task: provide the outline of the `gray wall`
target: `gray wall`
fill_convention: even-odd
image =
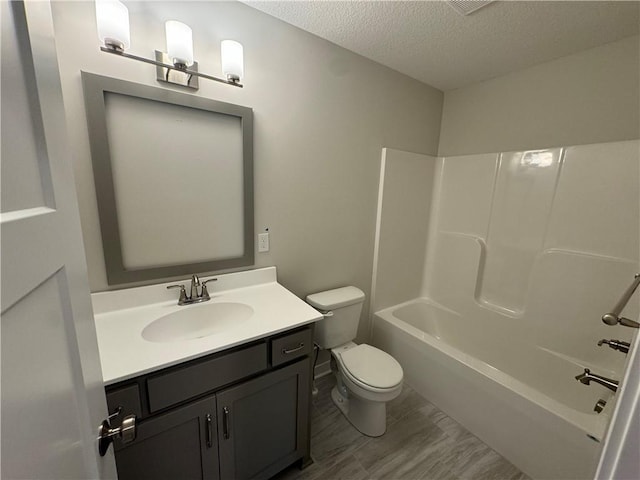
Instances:
[[[640,138],[640,37],[634,36],[626,39],[522,70],[461,89],[446,92],[443,113],[439,151],[440,156],[460,155],[628,140]]]
[[[280,282],[299,296],[344,285],[355,285],[370,294],[380,154],[383,146],[435,155],[437,151],[443,99],[443,93],[237,2],[129,2],[133,53],[150,57],[155,49],[165,50],[164,20],[177,18],[193,28],[195,57],[204,73],[219,73],[219,40],[230,37],[243,43],[245,51],[245,89],[238,89],[203,80],[197,95],[251,107],[255,117],[255,198],[257,234],[268,227],[271,235],[271,252],[256,254],[256,266],[277,265]],[[92,292],[107,289],[80,76],[80,69],[143,84],[156,85],[154,67],[99,52],[93,2],[53,2],[57,43],[83,230]],[[360,340],[365,337],[369,325],[363,321],[360,326]],[[362,319],[369,318],[366,307]]]

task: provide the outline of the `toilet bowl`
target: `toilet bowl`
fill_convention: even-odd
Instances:
[[[402,368],[396,360],[385,352],[366,344],[358,345],[350,341],[348,344],[332,349],[331,353],[336,363],[337,369],[336,374],[337,382],[331,393],[332,399],[348,420],[363,434],[374,437],[383,435],[386,430],[386,403],[401,394],[403,374]]]
[[[307,302],[321,311],[325,318],[318,322],[316,331],[317,343],[321,348],[330,349],[335,365],[332,369],[336,375],[336,385],[331,392],[332,400],[353,426],[365,435],[376,437],[382,435],[386,430],[386,403],[399,395],[402,389],[403,371],[401,366],[392,356],[381,350],[366,344],[357,344],[352,341],[356,335],[364,296],[363,292],[355,287],[345,287],[307,296]]]

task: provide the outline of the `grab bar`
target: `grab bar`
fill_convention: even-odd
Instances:
[[[640,272],[634,276],[634,280],[613,308],[612,311],[603,315],[602,320],[606,325],[615,325],[619,323],[621,325],[633,328],[640,328],[640,323],[620,316],[620,314],[627,304],[633,294],[640,284]]]

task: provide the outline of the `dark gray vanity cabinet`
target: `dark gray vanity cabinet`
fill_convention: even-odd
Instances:
[[[216,403],[214,395],[150,419],[137,425],[136,439],[131,443],[124,445],[116,443],[116,461],[119,480],[132,480],[215,479],[219,478],[217,442],[217,432],[215,422]]]
[[[258,478],[268,478],[305,455],[309,436],[308,425],[310,391],[309,386],[309,360],[302,360],[288,366],[220,392],[217,396],[218,437],[220,456],[220,475],[223,480]]]
[[[310,463],[310,402],[313,341],[313,326],[310,325],[245,345],[107,387],[107,400],[110,412],[121,412],[112,422],[117,425],[125,415],[136,414],[136,439],[131,443],[114,442],[116,462],[119,479],[196,479],[219,480],[267,479],[298,460],[302,466]]]

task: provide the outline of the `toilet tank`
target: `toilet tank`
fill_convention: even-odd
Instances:
[[[324,349],[330,349],[346,343],[355,339],[365,294],[358,287],[349,286],[313,294],[306,297],[308,303],[325,314],[324,318],[316,323],[316,340],[319,346]]]

